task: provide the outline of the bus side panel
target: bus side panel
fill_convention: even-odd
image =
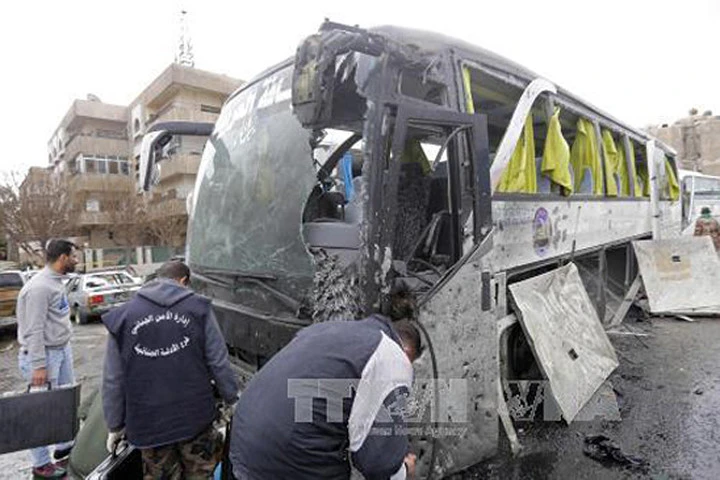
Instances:
[[[493,218],[495,226],[494,246],[490,260],[493,270],[502,271],[516,269],[570,254],[575,240],[575,252],[599,249],[603,247],[651,235],[650,202],[613,200],[609,201],[589,200],[545,200],[539,198],[518,200],[493,200]],[[668,230],[674,229],[679,232],[680,224],[679,204],[670,207],[668,202],[662,202],[669,213],[665,225]]]

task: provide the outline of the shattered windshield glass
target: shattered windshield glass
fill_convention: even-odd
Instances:
[[[308,131],[304,130],[290,110],[292,67],[287,67],[255,83],[230,100],[223,110],[212,136],[205,149],[196,185],[189,240],[189,261],[195,267],[281,274],[285,276],[312,276],[312,265],[301,236],[301,217],[303,206],[316,180]]]

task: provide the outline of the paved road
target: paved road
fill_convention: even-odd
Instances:
[[[720,338],[720,319],[710,319],[689,323],[671,319],[654,319],[651,323],[628,321],[628,327],[651,335],[646,337],[610,336],[620,359],[620,366],[610,378],[618,394],[622,422],[585,422],[566,426],[560,423],[535,422],[518,425],[524,449],[519,458],[512,459],[507,451],[497,459],[474,468],[456,478],[469,479],[575,479],[642,478],[665,479],[720,479]],[[603,434],[613,439],[625,452],[642,456],[650,463],[646,473],[604,466],[582,454],[584,436],[593,434]]]
[[[505,444],[501,441],[501,453],[495,460],[477,466],[455,479],[573,479],[644,478],[667,479],[713,479],[720,478],[720,390],[720,319],[687,323],[670,319],[655,319],[651,322],[636,323],[629,320],[629,328],[651,335],[645,337],[611,336],[622,364],[610,378],[619,396],[622,422],[585,422],[566,426],[561,423],[538,422],[518,424],[520,439],[524,448],[520,458],[511,459]],[[82,397],[87,400],[97,388],[103,359],[105,331],[100,323],[75,327],[75,365],[77,377],[83,384]],[[615,440],[625,451],[642,456],[650,463],[649,472],[643,473],[604,466],[584,456],[582,450],[584,435],[602,433]],[[16,370],[17,351],[11,336],[0,336],[0,382],[16,389],[23,387]],[[0,456],[0,478],[15,479],[30,478],[25,453]]]

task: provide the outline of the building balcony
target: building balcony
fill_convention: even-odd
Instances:
[[[79,213],[77,220],[77,224],[82,227],[96,226],[101,225],[106,225],[110,224],[110,218],[108,212],[90,212],[84,211]]]
[[[64,158],[71,160],[81,153],[90,155],[101,154],[106,155],[127,156],[130,149],[129,144],[127,140],[86,135],[77,135],[70,138],[66,145]]]
[[[186,207],[186,199],[178,198],[168,198],[154,201],[148,205],[148,212],[151,219],[179,216],[187,216]]]
[[[199,169],[201,158],[199,155],[187,154],[178,154],[170,158],[163,160],[158,163],[160,170],[160,175],[159,180],[161,183],[180,175],[196,175]]]
[[[83,191],[102,192],[121,192],[126,191],[129,193],[134,191],[134,184],[133,179],[129,176],[114,174],[84,174],[80,173],[69,178],[69,188],[75,192]]]

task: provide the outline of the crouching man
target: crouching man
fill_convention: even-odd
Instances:
[[[107,444],[108,450],[113,450],[124,435],[132,446],[141,449],[145,479],[209,478],[222,454],[222,443],[212,424],[217,413],[211,380],[213,380],[225,402],[233,403],[237,397],[238,384],[229,364],[227,349],[208,300],[187,288],[191,271],[182,262],[168,262],[159,269],[157,279],[143,286],[129,302],[103,316],[103,321],[109,332],[103,378],[103,404],[105,420],[110,431]]]
[[[403,418],[404,402],[409,394],[413,375],[412,363],[421,352],[420,336],[414,325],[408,320],[393,321],[378,315],[357,321],[335,321],[317,324],[303,329],[255,375],[238,401],[233,422],[230,450],[233,472],[238,480],[283,479],[349,479],[352,465],[369,480],[384,479],[400,480],[414,477],[415,457],[410,451]]]

